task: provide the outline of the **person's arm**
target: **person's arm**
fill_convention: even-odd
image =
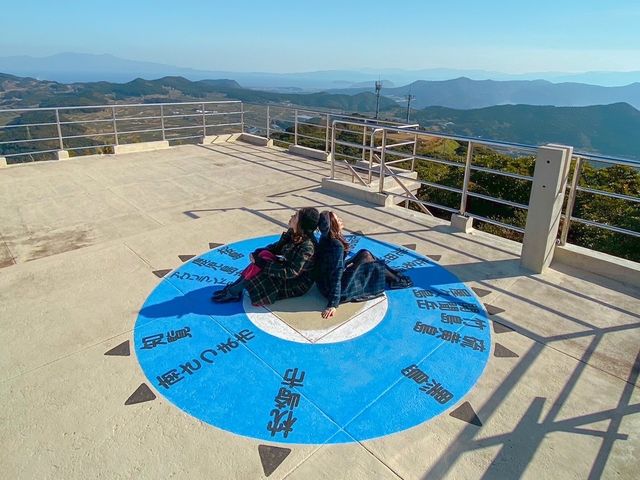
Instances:
[[[341,281],[344,271],[344,247],[339,241],[333,240],[330,244],[330,248],[327,248],[326,255],[323,259],[323,262],[327,262],[327,267],[326,271],[330,273],[328,279],[329,291],[327,309],[332,308],[337,308],[340,302],[341,294]]]
[[[313,257],[314,251],[314,246],[312,241],[305,241],[292,250],[292,252],[281,261],[275,262],[266,262],[263,268],[263,272],[268,275],[279,278],[287,279],[291,279],[296,277],[300,274],[307,263]]]
[[[278,241],[268,245],[265,247],[258,248],[251,253],[250,257],[255,264],[262,267],[264,265],[259,257],[259,253],[265,250],[267,250],[274,254],[278,254],[281,250],[282,246],[290,240],[291,234],[289,230],[283,233]]]

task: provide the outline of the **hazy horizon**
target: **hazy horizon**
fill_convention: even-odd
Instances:
[[[202,70],[286,74],[336,70],[378,70],[397,69],[416,71],[431,69],[481,70],[516,75],[544,72],[576,73],[606,71],[626,72],[640,69],[640,37],[637,27],[640,16],[640,5],[618,0],[608,2],[567,0],[563,2],[544,0],[531,4],[458,0],[444,4],[410,1],[397,8],[379,7],[363,1],[341,2],[329,0],[317,5],[286,1],[274,5],[256,1],[245,1],[240,12],[237,5],[196,0],[179,7],[167,0],[129,2],[114,0],[107,6],[71,0],[53,5],[42,0],[15,2],[3,7],[3,35],[0,41],[0,57],[19,56],[45,57],[63,52],[113,55],[117,57]],[[371,34],[374,26],[379,33]]]

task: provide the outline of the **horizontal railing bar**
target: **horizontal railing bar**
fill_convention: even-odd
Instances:
[[[528,210],[528,206],[523,204],[485,195],[474,192],[468,191],[466,195],[497,203],[498,203],[521,209]]]
[[[139,104],[117,104],[99,105],[79,106],[53,107],[31,108],[0,109],[0,113],[7,113],[19,111],[44,111],[93,109],[132,108],[150,108],[162,106],[200,105],[204,104],[206,105],[229,104],[241,104],[242,102],[238,100],[230,100],[228,101],[216,101],[194,102],[171,102],[161,103]]]
[[[525,230],[521,228],[482,216],[473,214],[466,212],[466,216],[476,219],[483,222],[488,223],[518,232],[524,234]]]
[[[571,216],[571,221],[573,221],[591,226],[608,230],[618,233],[624,234],[636,237],[640,237],[640,232],[630,230],[619,227],[612,226],[598,222]]]
[[[12,154],[2,154],[3,157],[7,158],[19,156],[32,155],[43,153],[49,153],[61,151],[58,149],[53,149],[51,150],[42,150],[25,152]]]
[[[450,187],[445,185],[439,184],[418,179],[411,179],[404,177],[400,177],[412,181],[421,183],[423,185],[442,190],[450,191],[458,194],[462,194],[462,190],[458,188],[454,187]]]
[[[4,129],[24,127],[45,126],[53,126],[57,125],[56,121],[51,123],[44,123],[24,124],[18,124],[4,125],[0,125],[0,129]]]
[[[300,125],[304,125],[319,128],[325,130],[326,130],[326,125],[322,124],[315,124],[304,122],[298,120],[298,124]]]
[[[627,195],[610,192],[578,186],[575,190],[581,191],[592,194],[605,196],[613,198],[635,202],[640,203],[640,197],[632,197]]]
[[[47,141],[58,140],[58,137],[46,137],[44,138],[30,139],[16,140],[0,142],[0,145],[9,144],[18,144],[34,142]]]
[[[412,140],[410,141],[402,142],[394,144],[387,144],[385,147],[388,149],[396,147],[410,145],[414,145],[416,141]]]
[[[529,181],[533,181],[533,177],[517,174],[510,172],[501,171],[493,169],[471,165],[471,170],[494,174],[517,179]]]
[[[425,206],[429,206],[451,212],[452,213],[458,213],[460,210],[450,207],[449,207],[431,202],[416,199],[405,194],[392,194],[395,198],[399,199],[401,198],[410,202],[413,202],[421,204]]]
[[[456,162],[448,160],[440,159],[433,157],[427,157],[420,155],[416,155],[408,154],[406,158],[407,159],[415,158],[417,160],[421,160],[455,167],[464,168],[465,164],[464,163]],[[396,155],[402,152],[394,152],[390,155]]]
[[[363,145],[358,143],[349,142],[341,140],[336,139],[334,143],[337,145],[345,146],[354,148],[362,150],[369,151],[373,149],[367,145]],[[375,147],[373,150],[375,151]]]
[[[127,134],[142,133],[161,132],[162,130],[163,129],[159,129],[155,128],[157,129],[145,129],[141,130],[125,131],[118,131],[118,136],[127,135]],[[202,126],[198,127],[202,129]],[[191,127],[194,128],[198,128],[196,127]]]
[[[631,167],[640,168],[640,162],[627,159],[619,157],[611,156],[607,156],[589,153],[583,152],[578,152],[574,151],[574,157],[580,157],[584,160],[590,161],[589,160],[601,162],[605,163],[620,164]]]
[[[61,120],[60,125],[72,125],[77,124],[92,123],[96,123],[113,122],[113,118],[109,118],[107,119],[88,120],[68,121],[62,121]],[[54,122],[52,125],[56,125]]]
[[[67,136],[63,136],[62,138],[63,140],[68,139],[84,138],[88,138],[98,136],[115,136],[115,132],[104,132],[102,133],[98,133],[81,135]],[[122,133],[126,133],[124,132],[118,132],[118,136]]]
[[[341,157],[345,157],[353,159],[359,161],[363,160],[362,159],[361,157],[357,157],[350,155],[342,153],[335,153],[335,155]],[[365,168],[363,167],[357,167],[360,168]]]
[[[315,137],[306,135],[299,133],[298,132],[298,137],[300,137],[325,142],[325,138],[323,137]]]
[[[113,147],[116,145],[114,144],[100,144],[102,145],[83,146],[79,147],[75,147],[69,148],[65,147],[65,150],[68,151],[84,150],[89,149],[107,147]]]
[[[538,147],[530,145],[508,142],[502,142],[485,140],[474,137],[469,137],[444,134],[437,132],[432,132],[424,130],[414,130],[420,136],[425,136],[457,140],[465,142],[471,142],[478,145],[487,145],[499,147],[505,147],[514,148],[525,151],[536,152]],[[391,126],[387,126],[381,127],[389,131],[401,132],[403,133],[407,131],[397,127]],[[337,120],[334,122],[342,123],[346,125],[364,126],[365,124],[357,122],[338,122]]]

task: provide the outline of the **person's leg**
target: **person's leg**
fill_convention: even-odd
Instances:
[[[352,264],[352,268],[356,268],[360,265],[364,263],[369,263],[373,262],[377,260],[375,256],[369,251],[364,248],[356,253],[349,263]],[[390,283],[398,281],[399,277],[398,272],[394,271],[383,262],[381,262],[384,266],[385,280]]]
[[[222,290],[220,295],[214,295],[213,301],[217,303],[222,303],[235,301],[239,301],[241,298],[242,292],[245,286],[245,278],[239,277],[241,278],[232,284],[228,285]]]

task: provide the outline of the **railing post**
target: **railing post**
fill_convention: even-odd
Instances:
[[[203,141],[206,136],[206,121],[205,108],[205,104],[203,103],[201,104],[202,112],[202,117],[203,135]]]
[[[414,141],[411,166],[411,171],[412,173],[415,169],[415,163],[417,152],[418,135],[416,132],[414,135]]]
[[[331,154],[330,152],[331,158],[331,180],[335,179],[335,171],[336,151],[336,146],[335,144],[336,140],[336,136],[335,132],[336,128],[335,122],[334,122],[331,129]]]
[[[386,129],[382,129],[382,142],[380,160],[380,170],[379,189],[379,193],[384,193],[384,181],[385,163],[386,141]]]
[[[240,105],[241,111],[241,133],[244,133],[245,126],[244,113],[244,105],[241,101]]]
[[[269,139],[270,139],[270,109],[269,105],[267,105],[266,110],[266,138]]]
[[[330,122],[330,118],[329,114],[326,114],[325,143],[325,152],[329,153],[329,138],[330,134],[329,132],[330,126],[329,128]]]
[[[363,128],[362,150],[362,160],[363,162],[366,161],[366,134],[367,128],[366,124]]]
[[[573,153],[573,147],[547,145],[538,148],[535,165],[534,175],[529,203],[521,256],[521,266],[536,273],[543,273],[551,263],[556,243],[566,186],[567,176],[567,168]]]
[[[115,106],[112,106],[112,121],[114,134],[115,140],[115,145],[118,146],[119,144],[118,134],[117,127],[116,113]]]
[[[296,108],[294,111],[294,145],[298,145],[298,111]]]
[[[462,188],[461,201],[459,215],[465,215],[467,206],[468,192],[468,187],[470,178],[471,166],[473,158],[473,153],[474,145],[470,140],[468,143],[466,159],[465,164],[464,176]]]
[[[58,132],[59,148],[60,150],[64,150],[60,121],[59,111],[56,107],[55,112],[56,118],[57,134]]]
[[[579,155],[576,159],[569,196],[567,202],[564,221],[560,241],[560,245],[565,245],[567,241],[568,235],[570,229],[571,217],[573,213],[577,191],[577,188],[579,184],[579,178],[581,173],[582,163],[582,159]]]
[[[374,151],[375,143],[375,136],[377,132],[377,129],[372,129],[370,140],[369,160],[368,177],[368,181],[369,185],[371,184],[372,180],[372,167]]]
[[[161,128],[162,136],[162,140],[165,141],[166,139],[165,131],[164,114],[164,106],[162,105],[160,105]]]

